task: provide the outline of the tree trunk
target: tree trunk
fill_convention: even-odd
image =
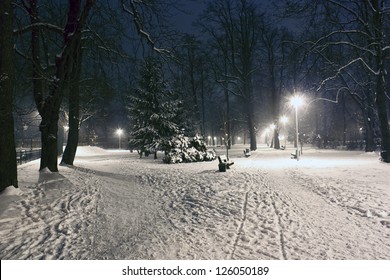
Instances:
[[[0,3],[0,84],[0,139],[0,191],[4,190],[7,187],[12,185],[16,187],[18,186],[17,177],[17,171],[16,154],[14,134],[13,105],[14,78],[13,49],[13,17],[12,0],[1,0]]]
[[[365,130],[365,152],[371,152],[375,151],[374,137],[373,120],[374,118],[372,110],[369,106],[368,108],[364,109],[363,113],[364,118]]]
[[[79,136],[79,101],[80,97],[79,88],[79,83],[75,81],[70,87],[69,96],[69,129],[67,141],[65,150],[62,159],[61,164],[73,165],[77,149]]]
[[[204,63],[202,59],[201,64],[201,96],[202,114],[202,125],[201,132],[203,137],[207,136],[206,135],[206,133],[205,126],[206,122],[205,103],[205,87],[204,83],[205,78],[204,71]]]
[[[195,118],[194,120],[197,124],[197,130],[198,132],[198,127],[200,116],[198,101],[196,85],[195,76],[195,63],[194,50],[191,46],[188,50],[189,73],[190,82],[191,86],[191,90],[193,106],[193,115]]]
[[[343,123],[343,127],[342,144],[344,146],[346,146],[346,139],[347,129],[346,112],[346,108],[345,95],[342,95],[342,100],[341,98],[342,105],[342,109]]]
[[[35,99],[39,113],[43,119],[40,125],[42,148],[40,170],[47,168],[53,172],[58,172],[57,153],[57,137],[59,114],[60,106],[63,98],[65,82],[68,82],[72,72],[77,66],[74,61],[74,57],[78,50],[78,40],[82,29],[94,1],[92,0],[87,0],[81,14],[81,0],[69,0],[69,7],[66,24],[63,35],[64,40],[63,49],[60,55],[56,57],[56,75],[51,83],[50,92],[44,99],[42,95]]]
[[[386,78],[385,57],[386,55],[383,50],[384,40],[384,31],[385,29],[383,16],[383,11],[384,7],[379,5],[384,5],[384,3],[380,4],[378,0],[373,0],[372,4],[375,10],[374,15],[375,38],[378,40],[375,46],[376,50],[376,63],[378,67],[379,73],[377,76],[376,89],[376,103],[380,127],[381,135],[381,157],[384,162],[390,163],[390,137],[389,122],[387,114],[386,84]]]
[[[41,137],[41,143],[42,147],[41,154],[40,170],[47,168],[53,172],[58,172],[57,161],[58,157],[57,153],[57,133],[58,129],[59,109],[48,107],[43,110],[41,114],[42,120],[40,125]],[[57,97],[56,103],[60,102]]]
[[[250,145],[250,150],[253,151],[257,150],[256,135],[256,131],[255,129],[253,120],[251,116],[249,116],[250,120],[249,121],[249,127]]]
[[[255,126],[253,110],[253,104],[249,103],[248,105],[249,109],[247,112],[248,126],[250,141],[250,150],[253,151],[257,150],[256,128]]]
[[[245,99],[244,100],[247,109],[246,112],[248,123],[248,128],[250,140],[250,148],[253,152],[257,149],[256,128],[255,122],[254,105],[254,98],[252,92],[251,75],[249,69],[248,71],[249,67],[243,72],[248,74],[243,77],[245,77],[243,87],[243,91]]]
[[[273,139],[274,149],[280,149],[279,131],[279,127],[277,122],[275,125],[275,126]]]
[[[271,104],[273,118],[275,127],[273,133],[273,139],[272,143],[271,148],[273,147],[275,149],[280,149],[279,132],[279,120],[278,122],[279,116],[279,105],[280,101],[279,92],[278,92],[276,87],[275,68],[274,51],[271,46],[269,50],[267,51],[269,52],[268,59],[268,63],[270,78],[271,90],[272,106]]]
[[[75,55],[75,63],[74,76],[70,84],[69,93],[69,130],[68,137],[65,150],[62,159],[61,164],[73,165],[77,149],[79,136],[79,130],[80,114],[79,110],[80,96],[80,88],[81,66],[82,54],[81,43],[81,39],[79,36],[78,41],[78,49]]]
[[[378,75],[377,89],[376,98],[376,103],[377,107],[380,126],[381,136],[381,157],[384,162],[390,163],[390,135],[386,104],[386,97],[385,78],[386,74],[385,73],[384,65],[381,65],[380,75]]]
[[[229,88],[229,84],[227,80],[228,73],[227,66],[227,62],[226,57],[224,61],[224,62],[226,82],[225,83],[224,90],[226,105],[226,120],[225,131],[227,139],[227,148],[230,149],[231,147],[231,127],[230,108]]]
[[[58,81],[56,78],[53,82],[52,91],[48,97],[44,98],[43,93],[42,73],[40,63],[40,53],[39,36],[40,32],[38,27],[33,27],[31,37],[32,64],[33,90],[34,99],[38,110],[42,118],[40,126],[41,136],[41,146],[42,144],[40,170],[41,170],[47,167],[53,172],[58,171],[57,166],[57,155],[58,151],[57,146],[57,136],[59,112],[59,105],[57,111],[55,104],[59,103],[57,99]],[[31,24],[34,24],[38,22],[37,4],[37,0],[31,0],[29,11]]]

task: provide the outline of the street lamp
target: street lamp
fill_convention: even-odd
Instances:
[[[120,144],[118,146],[120,150],[121,148],[121,136],[123,132],[123,130],[119,128],[116,130],[116,134],[118,135],[119,140],[118,144]]]
[[[301,96],[295,95],[290,100],[290,104],[295,108],[295,112],[296,130],[296,156],[297,162],[299,159],[299,139],[298,120],[298,107],[302,106],[303,102],[303,98]]]

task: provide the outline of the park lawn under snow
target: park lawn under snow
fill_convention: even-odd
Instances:
[[[299,162],[289,158],[292,150],[276,151],[262,146],[247,159],[243,154],[244,146],[238,146],[229,151],[230,158],[236,163],[226,172],[218,172],[217,161],[169,165],[151,157],[139,159],[137,154],[126,151],[108,151],[95,147],[79,147],[74,167],[60,166],[59,173],[38,172],[39,160],[19,166],[18,172],[20,188],[8,187],[0,196],[0,259],[390,259],[390,165],[380,162],[377,155],[372,153],[306,149]],[[225,153],[224,149],[217,148],[218,155]]]

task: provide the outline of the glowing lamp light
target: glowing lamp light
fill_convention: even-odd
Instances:
[[[297,109],[299,107],[303,105],[304,101],[303,97],[296,95],[294,96],[290,99],[290,101],[291,105],[295,108]]]
[[[117,128],[116,133],[118,136],[122,135],[123,131],[122,129],[118,129]]]

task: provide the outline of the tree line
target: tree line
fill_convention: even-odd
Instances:
[[[111,133],[107,123],[111,119],[120,120],[130,132],[130,145],[139,148],[145,147],[134,134],[134,122],[126,116],[138,114],[140,123],[151,123],[150,118],[142,120],[143,111],[150,110],[141,90],[149,81],[142,80],[149,57],[154,57],[161,70],[161,81],[168,81],[167,85],[156,90],[171,92],[164,95],[165,112],[154,115],[165,121],[165,129],[153,131],[155,139],[163,139],[166,131],[202,136],[210,145],[218,142],[231,147],[239,137],[255,151],[263,130],[272,123],[272,148],[279,149],[281,145],[281,133],[286,134],[280,116],[291,111],[287,101],[295,92],[302,92],[307,99],[305,112],[302,116],[301,139],[323,147],[336,140],[345,146],[352,135],[364,141],[364,151],[374,151],[379,144],[382,160],[390,162],[389,102],[387,73],[389,45],[389,12],[386,0],[330,0],[320,1],[298,0],[261,4],[252,0],[222,0],[208,1],[194,21],[194,30],[187,34],[179,32],[173,19],[176,12],[186,8],[185,4],[170,0],[160,1],[146,1],[122,0],[115,1],[81,0],[56,1],[22,0],[18,1],[4,0],[0,4],[0,131],[0,190],[10,185],[17,186],[17,178],[14,118],[19,108],[31,106],[39,113],[42,151],[41,155],[40,170],[58,171],[58,156],[62,151],[60,123],[67,123],[69,130],[66,146],[61,159],[61,163],[72,165],[80,137],[80,128],[88,128],[90,132],[97,130],[98,137],[104,139]],[[170,115],[180,109],[180,127],[170,122]],[[139,107],[129,110],[129,103],[138,103]],[[180,104],[180,108],[172,108],[173,104]]]

